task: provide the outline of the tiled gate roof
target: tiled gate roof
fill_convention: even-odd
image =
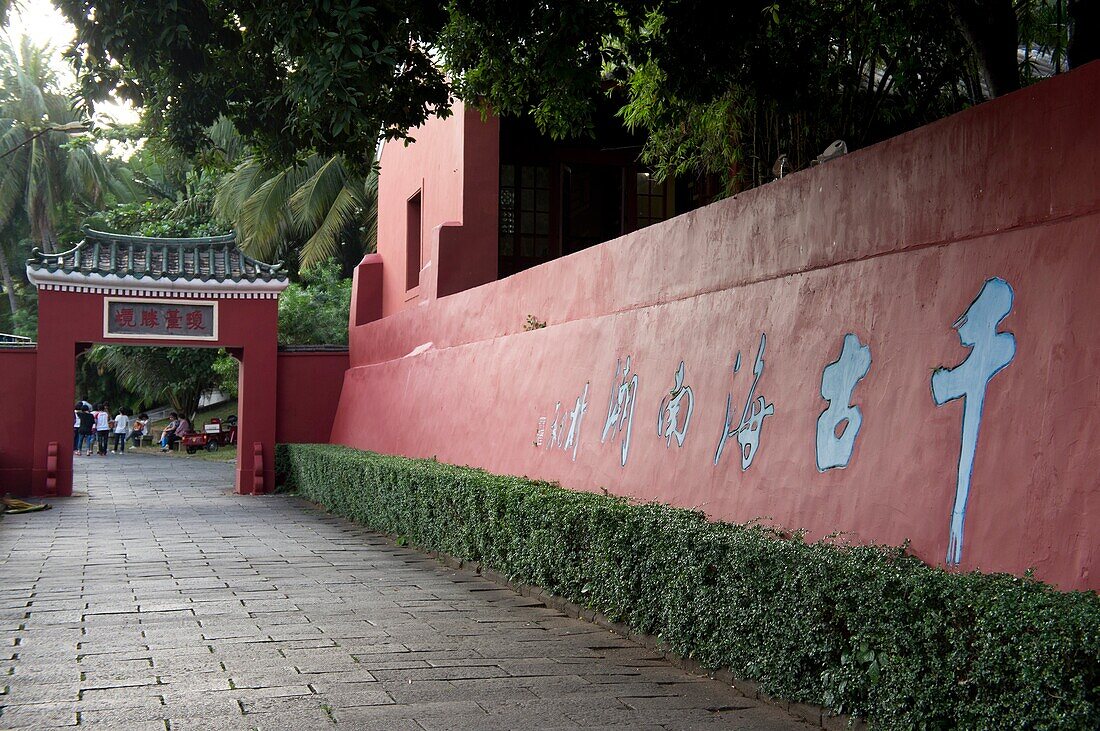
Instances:
[[[107,288],[158,288],[210,290],[212,286],[223,291],[259,289],[280,291],[288,281],[282,263],[268,264],[248,256],[237,246],[235,234],[197,238],[157,238],[110,233],[84,229],[84,240],[71,250],[59,253],[45,253],[36,248],[27,262],[28,278],[37,285],[102,289]]]

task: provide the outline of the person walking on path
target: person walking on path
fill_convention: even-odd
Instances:
[[[113,430],[114,438],[114,444],[112,453],[121,454],[125,452],[126,441],[129,433],[129,409],[123,407],[115,417]]]
[[[83,404],[77,403],[74,408],[73,444],[73,450],[75,456],[80,454],[82,438],[80,430],[80,419],[79,415]]]
[[[77,454],[86,447],[88,456],[92,456],[92,445],[95,438],[95,420],[87,405],[82,403],[78,405],[77,417],[80,423],[79,430],[80,437],[78,443],[77,450]]]
[[[98,454],[105,457],[108,453],[108,446],[109,436],[111,432],[111,422],[107,403],[101,403],[95,413],[96,422],[95,426],[98,444]]]

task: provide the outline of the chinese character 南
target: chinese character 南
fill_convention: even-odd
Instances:
[[[976,299],[953,326],[958,332],[961,344],[972,349],[965,360],[954,368],[937,368],[930,379],[934,401],[938,406],[957,399],[963,398],[962,433],[955,500],[951,518],[947,564],[957,564],[961,561],[965,514],[987,385],[993,376],[1010,364],[1016,352],[1016,338],[1011,332],[998,332],[997,326],[1012,310],[1013,290],[1007,282],[999,277],[986,280]]]
[[[855,441],[862,424],[862,414],[859,407],[850,405],[852,394],[858,382],[866,376],[872,363],[869,346],[861,344],[857,335],[849,333],[844,336],[841,353],[838,359],[824,368],[821,383],[821,395],[829,404],[817,420],[816,441],[816,457],[818,470],[823,472],[829,469],[847,466],[853,453]]]
[[[670,446],[674,437],[679,447],[683,446],[690,423],[694,407],[694,395],[691,388],[684,385],[685,373],[685,362],[681,361],[674,377],[674,384],[671,390],[662,400],[658,415],[657,434],[666,439],[666,448]],[[679,423],[683,409],[683,424]]]
[[[753,398],[764,367],[764,352],[766,344],[766,334],[762,333],[755,362],[753,368],[753,380],[750,386],[741,418],[739,423],[733,424],[732,393],[727,395],[725,420],[720,440],[714,458],[715,466],[719,463],[727,440],[735,436],[740,446],[742,471],[747,470],[751,465],[759,447],[763,422],[766,417],[774,414],[774,404],[768,403],[763,396]],[[740,370],[741,356],[738,351],[733,369],[735,374]]]
[[[165,325],[167,329],[180,329],[182,326],[181,312],[177,309],[169,309],[165,311]]]
[[[146,309],[142,309],[141,314],[141,327],[150,327],[155,328],[159,326],[158,312],[156,310]]]
[[[631,374],[631,357],[626,355],[625,362],[617,359],[610,392],[608,411],[601,437],[601,443],[605,442],[611,434],[623,433],[620,452],[620,464],[625,467],[629,451],[634,411],[634,406],[638,384],[638,374]]]
[[[119,327],[135,327],[134,310],[131,306],[125,308],[119,308],[116,312],[115,316],[116,322]]]
[[[202,310],[194,310],[186,313],[186,325],[188,330],[202,330],[204,327]]]

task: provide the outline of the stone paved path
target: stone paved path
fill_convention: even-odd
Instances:
[[[0,531],[0,729],[78,727],[171,731],[191,729],[403,729],[668,728],[807,729],[782,711],[742,697],[721,684],[685,674],[644,649],[588,623],[574,620],[465,571],[455,571],[291,498],[234,496],[229,465],[147,456],[80,458],[76,496],[43,513],[5,517]]]

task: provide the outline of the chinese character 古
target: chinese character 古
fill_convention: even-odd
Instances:
[[[823,371],[820,392],[829,405],[818,418],[816,434],[816,456],[818,469],[823,472],[829,469],[847,466],[851,458],[856,438],[862,423],[862,413],[858,406],[849,405],[854,389],[859,381],[865,377],[871,365],[870,346],[862,345],[856,335],[850,333],[845,335],[840,356],[836,361],[826,366]],[[837,428],[843,430],[837,435]]]
[[[625,467],[629,451],[636,394],[638,383],[637,373],[631,375],[631,357],[627,356],[624,362],[617,359],[610,392],[608,411],[601,437],[601,444],[612,434],[623,433],[620,452],[620,464]]]
[[[684,385],[685,373],[685,363],[681,361],[674,377],[674,385],[670,392],[662,400],[658,415],[657,434],[666,439],[666,448],[670,446],[674,436],[679,447],[683,445],[690,422],[694,407],[694,397],[692,389]],[[682,426],[680,423],[681,408],[684,409]]]
[[[766,403],[764,396],[754,397],[758,382],[764,367],[763,356],[766,344],[766,334],[762,333],[753,370],[754,377],[748,392],[740,423],[733,424],[732,393],[727,395],[725,420],[720,440],[714,458],[714,465],[719,463],[727,440],[735,435],[740,446],[742,471],[747,470],[751,465],[759,447],[763,422],[766,417],[774,414],[774,404]],[[738,352],[733,370],[735,374],[739,371],[741,362],[740,352]]]
[[[958,564],[961,560],[965,514],[987,385],[994,375],[1012,363],[1016,350],[1016,338],[1011,332],[997,332],[998,324],[1012,311],[1013,290],[1007,282],[999,277],[986,280],[976,299],[953,326],[958,332],[961,344],[972,349],[965,360],[954,368],[937,368],[930,379],[934,401],[938,406],[957,399],[963,399],[962,433],[955,501],[951,517],[947,564]]]

